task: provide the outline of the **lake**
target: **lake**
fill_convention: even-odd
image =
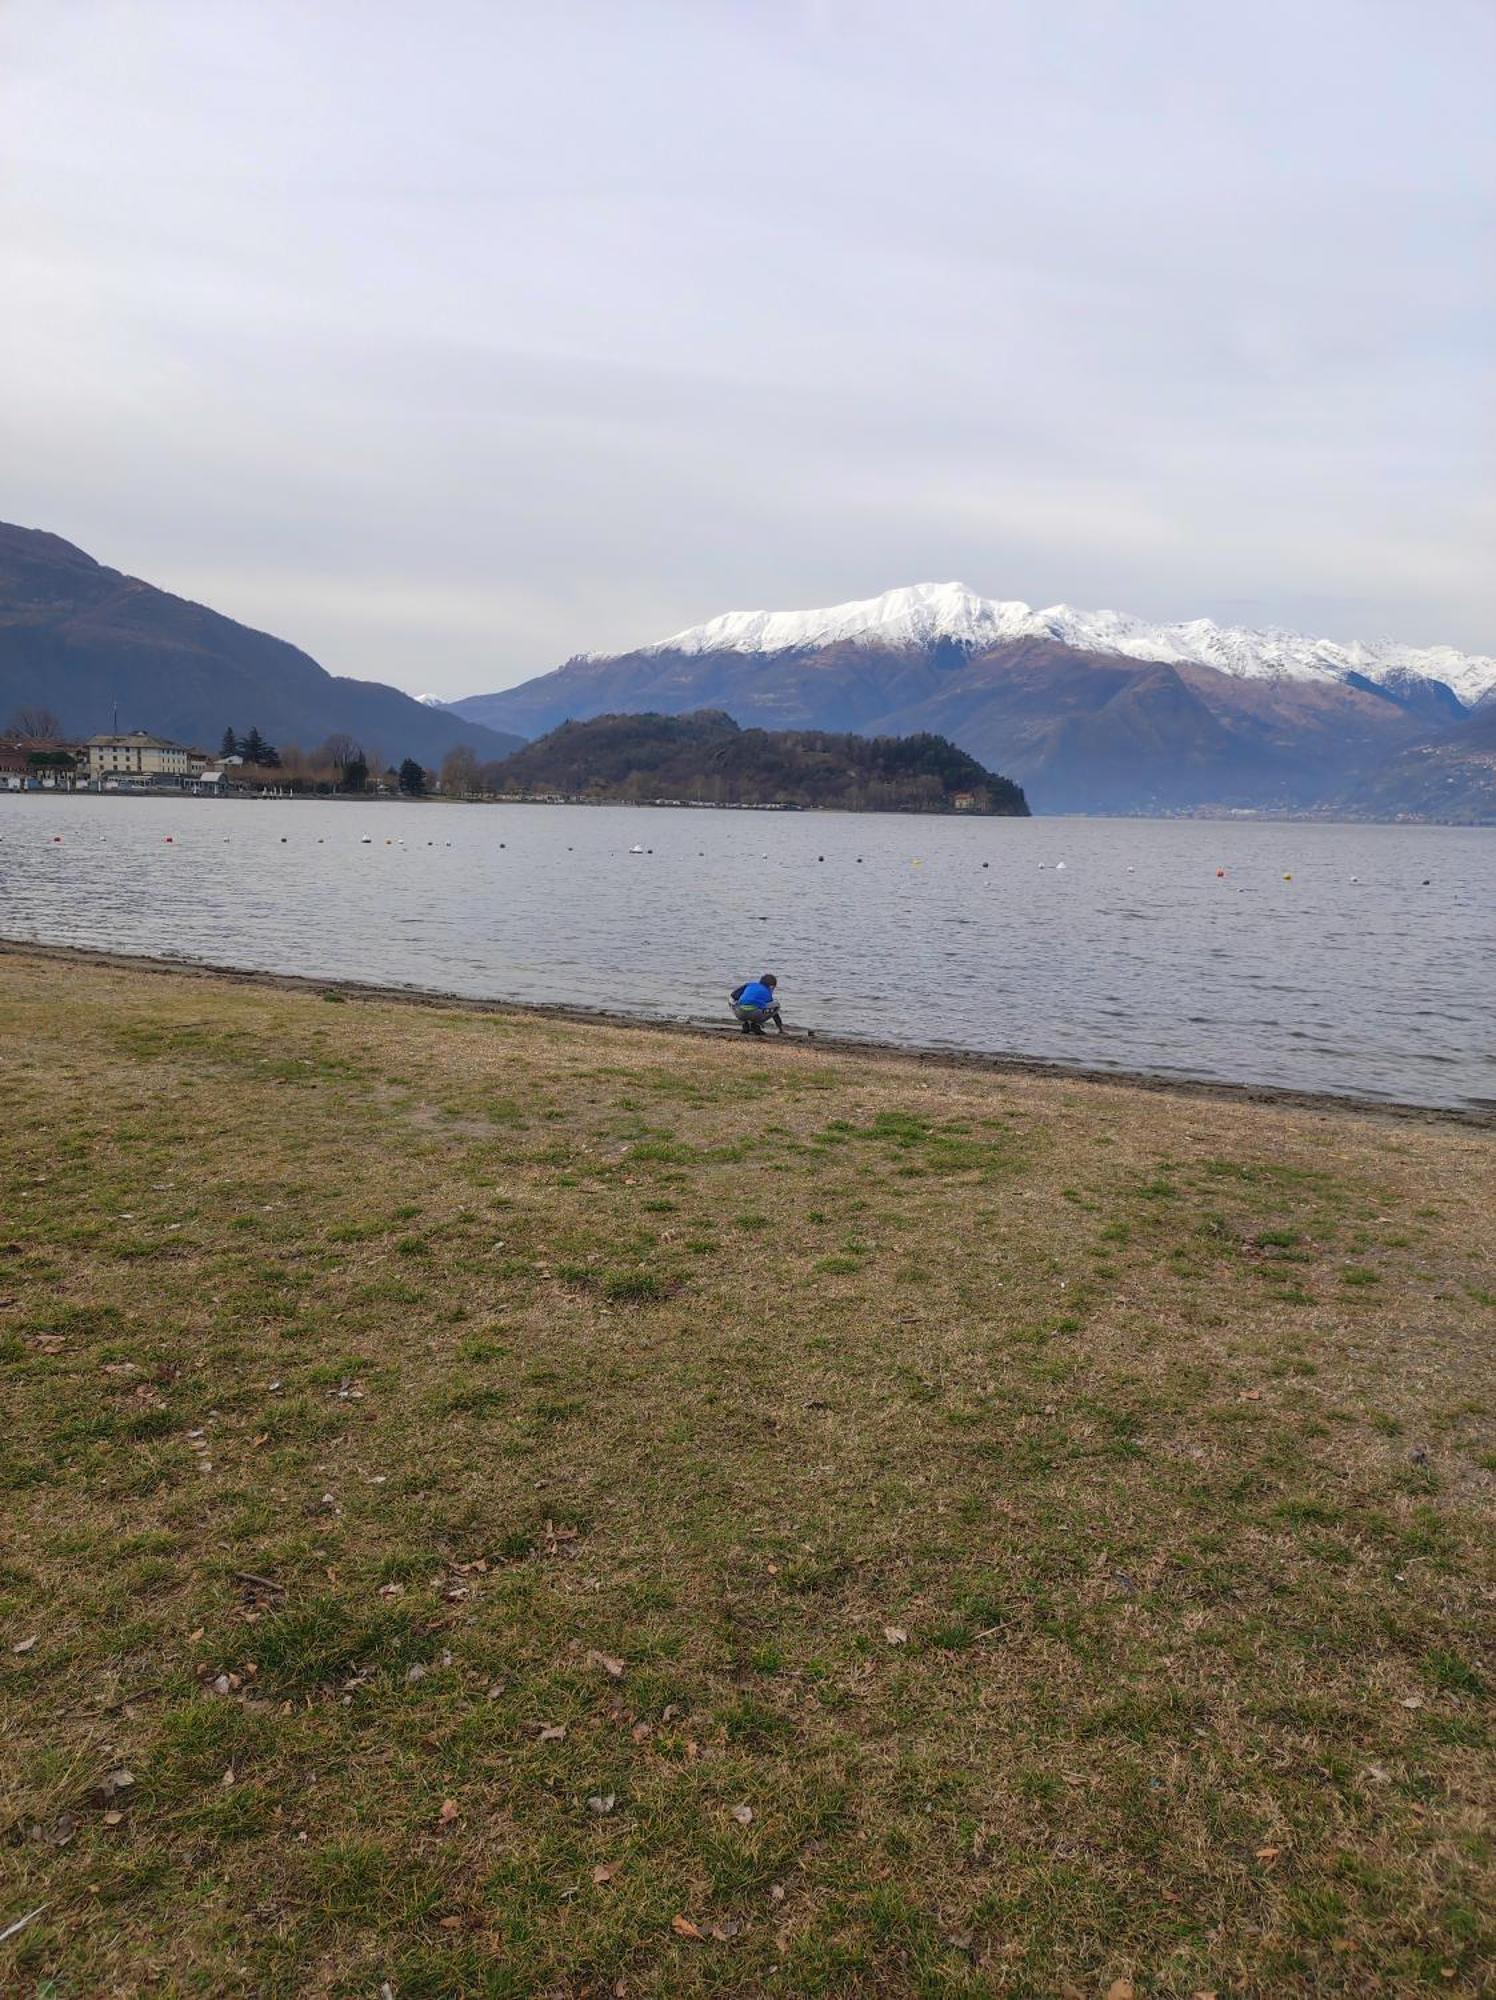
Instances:
[[[1445,1106],[1496,1105],[1496,829],[1193,821],[1002,819],[326,801],[255,802],[0,794],[0,936],[501,999],[566,1003],[684,1021],[724,1020],[726,989],[766,969],[778,974],[788,1022],[838,1036]]]

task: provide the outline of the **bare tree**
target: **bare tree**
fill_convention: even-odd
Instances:
[[[455,796],[469,796],[479,788],[479,772],[478,761],[473,750],[465,746],[456,746],[447,753],[442,763],[440,773],[440,788],[443,794]]]
[[[42,706],[24,705],[13,713],[0,734],[23,743],[54,741],[60,739],[63,733],[62,723],[55,713]]]

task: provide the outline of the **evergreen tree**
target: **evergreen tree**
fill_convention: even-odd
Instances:
[[[401,792],[409,796],[418,797],[425,794],[425,775],[422,767],[415,759],[407,757],[400,766],[398,776],[398,787]]]
[[[239,752],[250,765],[264,765],[267,746],[257,727],[252,727],[246,736],[240,740]]]
[[[369,774],[369,767],[363,752],[359,749],[354,751],[341,766],[342,784],[345,789],[352,791],[362,791],[366,786]]]
[[[227,726],[224,732],[220,748],[220,758],[226,760],[238,754],[238,740],[232,726]]]

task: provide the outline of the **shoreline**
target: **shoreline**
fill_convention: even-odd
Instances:
[[[578,806],[645,810],[773,813],[797,816],[824,814],[854,817],[1064,822],[1068,821],[1160,824],[1385,827],[1403,830],[1496,831],[1496,818],[1464,819],[1365,815],[1308,809],[1204,807],[1169,812],[1053,810],[1031,806],[1027,815],[958,810],[882,809],[778,804],[718,804],[714,802],[578,797],[552,798],[513,796],[445,797],[439,794],[299,793],[284,792],[215,794],[203,792],[124,788],[111,792],[80,788],[0,792],[0,796],[39,798],[126,798],[156,802],[301,804],[308,803],[458,807],[517,806]]]
[[[909,1064],[926,1069],[1016,1076],[1244,1105],[1347,1115],[1416,1124],[1451,1124],[1477,1131],[1496,1131],[1496,1106],[1437,1106],[1220,1079],[1177,1077],[1154,1071],[1099,1068],[1025,1056],[863,1040],[816,1031],[792,1031],[782,1039],[803,1050],[887,1065]],[[623,1027],[652,1034],[721,1042],[737,1037],[733,1026],[644,1017],[568,1003],[465,996],[436,988],[391,986],[339,977],[284,973],[203,961],[82,946],[35,943],[0,936],[0,957],[22,957],[192,979],[218,980],[305,995],[333,993],[342,998],[495,1015],[515,1014],[581,1025]]]

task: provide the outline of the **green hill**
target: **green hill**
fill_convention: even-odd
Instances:
[[[986,769],[943,737],[929,734],[872,738],[846,734],[742,728],[722,711],[704,710],[678,716],[654,714],[607,715],[562,725],[500,763],[493,779],[499,791],[619,800],[924,812],[968,811],[1009,816],[1029,815],[1022,789]]]

